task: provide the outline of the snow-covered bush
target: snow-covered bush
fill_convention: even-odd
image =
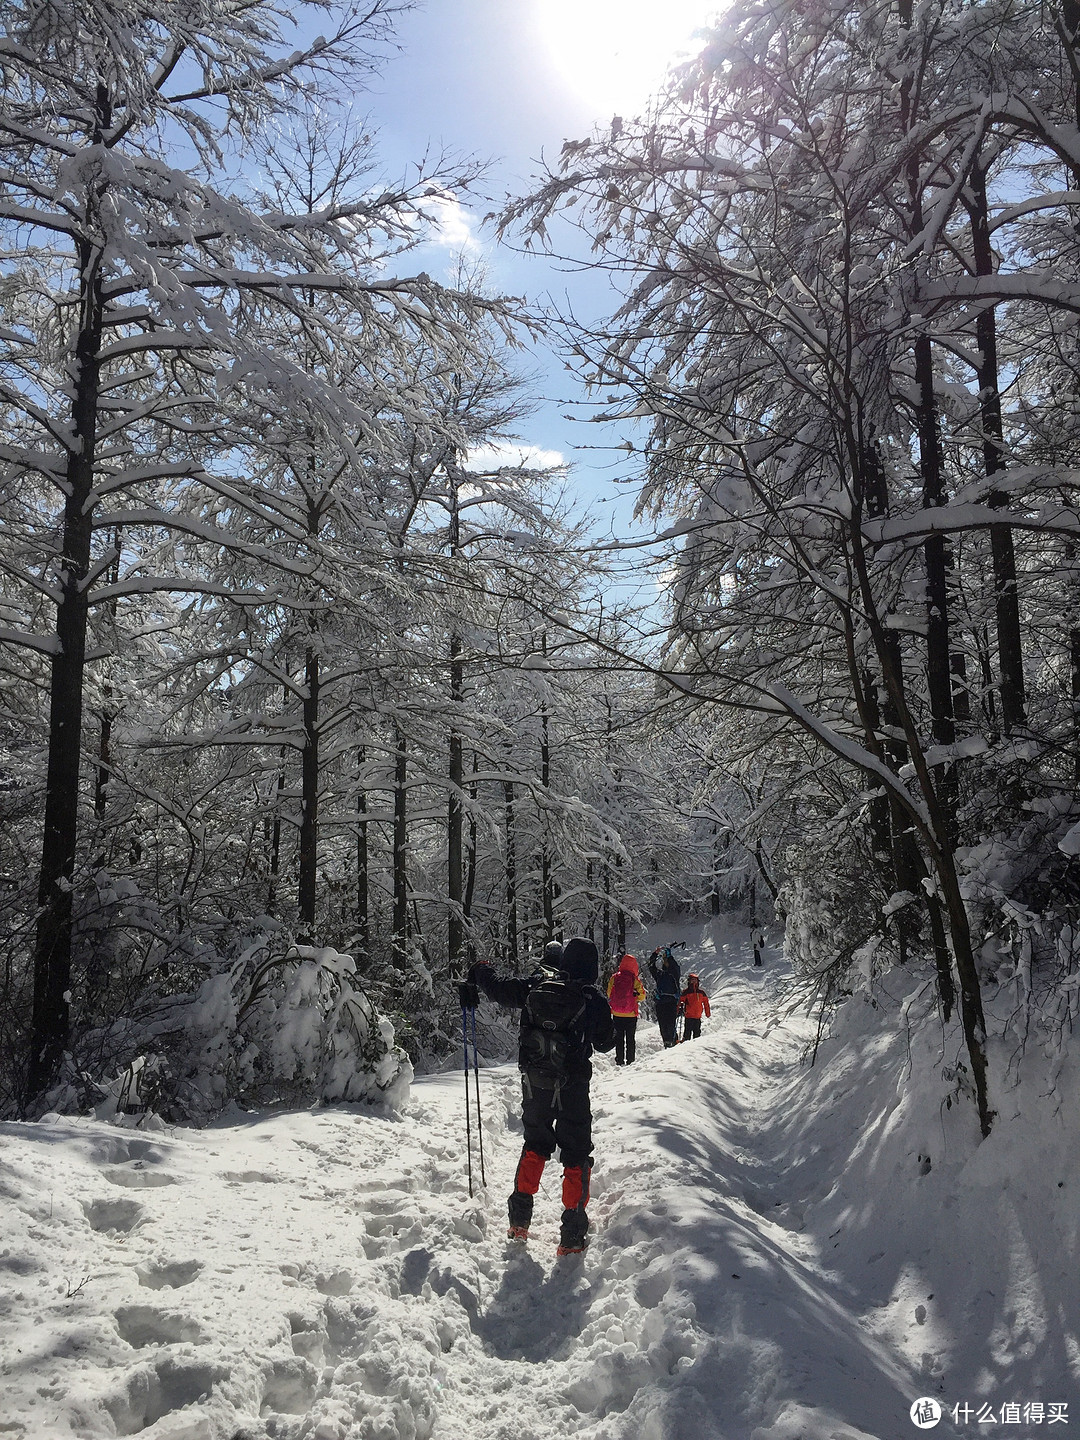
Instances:
[[[413,1069],[404,1052],[395,1044],[393,1026],[356,986],[354,958],[331,949],[293,944],[282,954],[268,954],[262,942],[254,942],[232,963],[209,974],[190,1001],[184,1031],[188,1053],[182,1076],[178,1077],[177,1097],[186,1110],[212,1112],[231,1100],[254,1103],[375,1100],[399,1109],[407,1099]]]
[[[231,1103],[253,1106],[368,1101],[399,1109],[406,1103],[414,1068],[395,1039],[394,1027],[356,984],[354,959],[331,948],[283,943],[280,936],[260,933],[228,959],[205,954],[199,964],[189,962],[189,973],[202,978],[185,994],[160,995],[135,1016],[124,1016],[81,1037],[66,1061],[60,1084],[42,1098],[45,1109],[64,1112],[93,1110],[98,1118],[118,1121],[158,1113],[173,1121],[205,1122]]]
[[[802,845],[789,847],[784,857],[785,875],[780,894],[785,923],[785,951],[797,972],[821,980],[830,999],[859,989],[874,973],[896,957],[887,928],[888,890],[870,854],[861,826],[839,821]]]

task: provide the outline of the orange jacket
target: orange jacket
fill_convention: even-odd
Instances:
[[[689,1019],[697,1020],[701,1019],[702,1015],[711,1018],[711,1013],[708,995],[701,988],[695,976],[680,997],[678,1010]]]
[[[645,999],[645,991],[639,976],[638,962],[633,955],[623,955],[615,972],[607,986],[607,993],[612,1013],[616,1015],[637,1017],[639,1013],[639,1003]],[[621,972],[632,977],[632,984],[628,985],[623,981],[618,985],[619,1000],[612,1000],[612,993]]]

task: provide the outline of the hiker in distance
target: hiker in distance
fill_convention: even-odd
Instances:
[[[687,989],[681,994],[678,1004],[678,1013],[684,1017],[683,1041],[699,1038],[701,1034],[702,1015],[711,1019],[711,1012],[708,994],[701,989],[699,976],[692,971],[688,976]]]
[[[636,1052],[636,1029],[640,1002],[645,999],[645,991],[639,976],[639,966],[636,957],[630,954],[624,954],[607,985],[608,1002],[613,1016],[616,1066],[634,1063]]]
[[[647,963],[655,984],[654,1006],[658,1025],[665,1049],[676,1045],[676,1019],[681,987],[681,970],[672,953],[672,946],[654,949]]]
[[[590,1098],[591,1052],[611,1050],[615,1042],[611,1013],[607,1002],[596,986],[600,961],[595,943],[585,938],[572,938],[563,948],[553,941],[546,946],[541,966],[531,976],[501,978],[483,961],[470,969],[468,979],[497,1004],[521,1010],[518,1063],[522,1079],[522,1118],[524,1142],[508,1204],[509,1238],[526,1241],[543,1169],[558,1145],[563,1171],[559,1255],[579,1253],[586,1248],[589,1223],[586,1211],[593,1152]]]

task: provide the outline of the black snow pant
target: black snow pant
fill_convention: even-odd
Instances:
[[[586,1213],[592,1157],[591,1111],[589,1091],[590,1072],[564,1080],[558,1089],[541,1089],[523,1076],[522,1122],[523,1126],[523,1149],[508,1207],[510,1226],[527,1229],[532,1218],[533,1200],[544,1165],[558,1147],[564,1171],[563,1186],[562,1243],[568,1244],[582,1238],[589,1227]]]
[[[701,1034],[702,1021],[700,1017],[696,1019],[692,1019],[688,1017],[684,1017],[684,1022],[683,1041],[699,1038]]]
[[[612,1015],[615,1034],[615,1056],[617,1065],[629,1064],[634,1062],[636,1054],[636,1032],[637,1016]]]
[[[676,1018],[678,1002],[677,997],[656,996],[654,1004],[657,1021],[665,1048],[676,1045]]]

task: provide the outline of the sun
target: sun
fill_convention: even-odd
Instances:
[[[640,110],[661,81],[668,66],[697,49],[693,31],[707,22],[719,9],[718,0],[534,0],[536,19],[542,41],[561,76],[600,117]]]

